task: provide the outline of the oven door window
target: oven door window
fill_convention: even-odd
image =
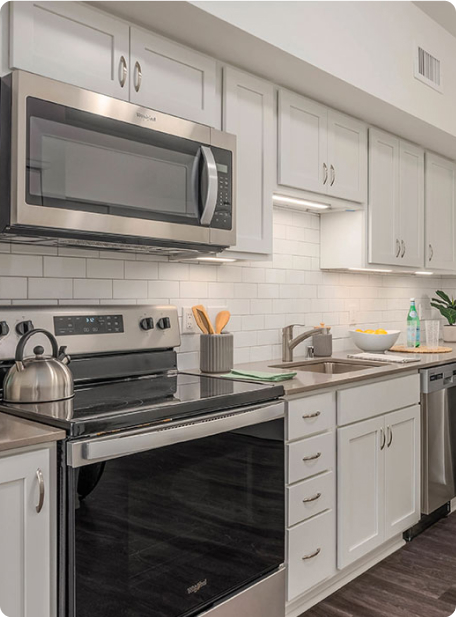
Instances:
[[[42,206],[194,225],[200,225],[202,167],[201,144],[185,139],[94,114],[80,111],[38,99],[27,98],[27,117],[28,123],[27,150],[26,199],[28,204]]]
[[[73,487],[73,506],[69,516],[73,518],[75,549],[75,573],[70,572],[70,581],[75,580],[75,617],[110,617],[114,615],[141,617],[177,617],[195,615],[218,600],[277,568],[284,560],[284,461],[283,420],[276,420],[249,428],[133,455],[70,471]]]

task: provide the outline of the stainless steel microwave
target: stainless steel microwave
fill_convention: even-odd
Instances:
[[[15,71],[1,80],[0,121],[0,234],[11,241],[90,246],[123,250],[177,252],[216,252],[236,243],[235,214],[235,158],[236,140],[235,136],[192,122],[59,82],[21,71]]]

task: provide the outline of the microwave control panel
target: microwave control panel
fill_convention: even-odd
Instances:
[[[218,178],[218,190],[217,203],[213,218],[211,223],[211,227],[219,229],[232,230],[232,181],[233,177],[232,164],[232,152],[215,147],[211,147],[216,163]]]

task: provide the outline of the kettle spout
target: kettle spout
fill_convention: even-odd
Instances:
[[[16,368],[18,372],[20,372],[24,371],[24,367],[25,368],[22,361],[18,360],[15,363]]]
[[[61,362],[66,365],[68,365],[71,360],[71,358],[66,352],[67,346],[63,346],[59,348],[58,360]]]

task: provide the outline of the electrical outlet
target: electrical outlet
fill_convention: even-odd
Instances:
[[[193,313],[191,307],[183,307],[182,312],[182,330],[181,335],[190,334],[194,334],[199,332],[199,329],[194,318]]]

